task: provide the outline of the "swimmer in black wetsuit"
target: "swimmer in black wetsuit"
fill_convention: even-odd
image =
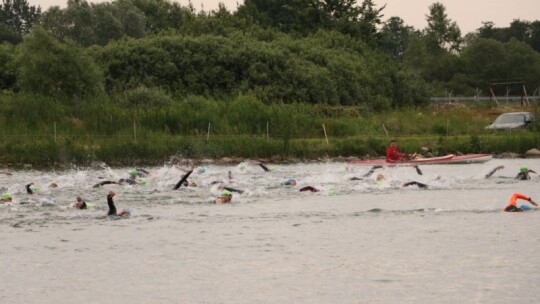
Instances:
[[[182,185],[189,186],[189,182],[187,180],[194,170],[194,165],[191,165],[191,166],[190,170],[186,172],[173,188],[173,190],[175,190],[179,189]]]
[[[423,189],[427,189],[428,187],[428,185],[415,181],[411,181],[413,182],[409,182],[402,185],[403,188],[414,185],[416,185],[420,188]]]
[[[306,186],[304,187],[303,187],[298,191],[303,192],[319,192],[319,190],[311,186]]]
[[[530,180],[531,178],[529,174],[530,173],[535,173],[536,175],[536,172],[527,168],[526,166],[521,166],[520,169],[520,171],[515,178],[515,179],[522,180]]]
[[[118,213],[114,204],[113,198],[115,195],[116,194],[112,191],[109,191],[108,195],[107,196],[107,201],[109,209],[108,213],[106,214],[109,216],[118,216],[120,217],[125,216],[129,216],[130,214],[129,210],[127,210],[123,209],[120,213]]]
[[[495,172],[499,170],[504,169],[504,166],[497,166],[484,176],[486,177],[484,178],[488,178],[492,176]]]

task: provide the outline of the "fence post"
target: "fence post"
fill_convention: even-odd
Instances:
[[[208,125],[207,138],[207,142],[209,140],[209,136],[211,124],[209,121]]]
[[[389,137],[388,132],[383,122],[382,126],[387,138]]]
[[[326,139],[326,143],[329,144],[329,143],[326,130],[325,127],[325,126],[326,125],[322,124],[324,132],[324,134]]]

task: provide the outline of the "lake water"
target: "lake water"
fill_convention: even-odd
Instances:
[[[258,166],[234,167],[207,165],[205,173],[193,172],[192,177],[199,186],[170,191],[182,173],[177,167],[145,168],[152,172],[145,186],[108,185],[97,189],[91,186],[107,178],[127,177],[129,168],[108,169],[104,167],[57,172],[45,171],[15,171],[12,176],[0,175],[0,186],[13,195],[15,203],[0,205],[0,303],[362,303],[538,303],[540,231],[540,212],[536,209],[521,213],[500,212],[514,192],[520,192],[540,201],[539,176],[533,174],[530,181],[513,180],[521,164],[540,173],[540,160],[507,160],[495,159],[483,164],[421,166],[422,176],[410,167],[387,168],[375,171],[385,175],[385,181],[350,181],[351,176],[361,177],[370,168],[342,163],[275,165],[275,172],[266,173]],[[215,205],[211,202],[220,193],[210,185],[213,180],[226,180],[230,169],[236,182],[228,186],[247,191],[233,196],[232,204]],[[113,219],[104,216],[107,211],[106,194],[110,189],[116,192],[115,202],[118,209],[129,208],[133,212],[130,218]],[[95,206],[89,210],[78,210],[67,207],[79,195]],[[28,196],[24,187],[29,181],[41,186],[41,193]],[[415,186],[400,188],[401,183],[417,180],[430,186],[426,191]],[[506,166],[487,180],[483,176],[498,164]],[[318,193],[298,192],[299,188],[308,185],[321,189]],[[297,180],[297,187],[281,186],[289,177]],[[54,181],[60,186],[50,191],[46,186]],[[17,204],[31,200],[30,204]]]

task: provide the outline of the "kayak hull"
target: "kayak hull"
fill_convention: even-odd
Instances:
[[[490,154],[472,154],[460,155],[458,156],[451,154],[443,156],[430,158],[417,159],[408,161],[396,162],[388,162],[384,159],[363,160],[353,161],[352,164],[372,166],[375,165],[414,165],[437,164],[460,164],[479,163],[483,163],[491,160],[493,156]]]

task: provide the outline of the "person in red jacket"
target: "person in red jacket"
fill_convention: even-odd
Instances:
[[[529,202],[534,206],[538,206],[531,198],[519,193],[514,193],[510,199],[508,203],[508,205],[503,208],[503,211],[508,212],[520,212],[525,210],[524,208],[516,206],[517,199],[520,199],[525,200]]]
[[[395,140],[391,140],[389,145],[386,150],[386,162],[400,162],[408,160],[412,158],[414,158],[415,154],[411,156],[405,153],[401,153],[398,148],[397,144]]]

